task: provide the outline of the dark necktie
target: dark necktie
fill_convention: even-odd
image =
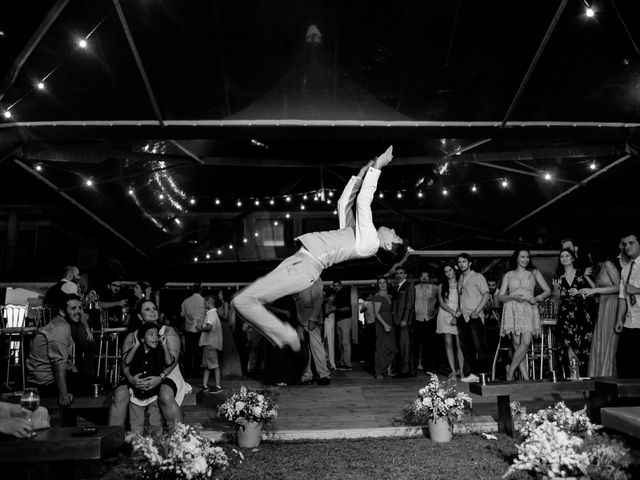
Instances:
[[[629,281],[634,267],[635,263],[634,261],[631,261],[629,270],[626,281],[626,285],[629,285]],[[630,294],[629,297],[629,302],[631,306],[635,305],[637,301],[635,295]]]

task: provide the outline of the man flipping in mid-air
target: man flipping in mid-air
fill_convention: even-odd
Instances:
[[[392,147],[389,147],[384,153],[361,168],[357,176],[352,176],[345,188],[337,205],[340,229],[336,230],[308,233],[296,238],[302,247],[293,255],[282,261],[276,269],[249,285],[235,296],[232,303],[238,313],[259,330],[274,344],[281,348],[288,346],[294,351],[300,351],[300,339],[295,329],[281,321],[263,306],[283,297],[303,291],[313,285],[324,269],[347,260],[367,258],[375,255],[384,265],[392,265],[404,257],[407,247],[404,241],[391,229],[382,226],[376,230],[372,218],[371,205],[373,197],[382,168],[392,160]],[[355,217],[352,207],[355,198],[356,208]]]

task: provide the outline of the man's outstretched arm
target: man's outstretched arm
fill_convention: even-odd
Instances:
[[[363,179],[370,166],[372,166],[374,161],[369,161],[366,165],[362,167],[357,176],[352,176],[345,187],[341,196],[337,204],[337,208],[339,219],[339,228],[351,227],[355,225],[355,218],[353,210],[353,204],[362,184]]]

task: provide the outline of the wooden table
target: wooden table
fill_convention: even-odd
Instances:
[[[566,381],[566,380],[554,382],[547,380],[521,381],[515,382],[491,382],[484,385],[477,383],[469,383],[469,389],[470,393],[486,397],[497,396],[498,416],[498,428],[500,432],[513,437],[513,419],[510,404],[510,397],[513,395],[527,395],[531,396],[555,393],[579,391],[592,392],[595,388],[595,382],[592,378],[587,380],[573,381]]]
[[[75,437],[71,435],[80,429],[76,427],[53,427],[38,431],[36,436],[32,439],[20,439],[4,436],[0,440],[0,463],[39,462],[70,460],[83,460],[100,459],[124,443],[124,428],[117,426],[97,426],[97,433],[87,436]]]
[[[0,437],[0,464],[2,464],[3,478],[47,478],[51,479],[62,478],[68,479],[74,476],[76,462],[80,460],[97,460],[101,459],[124,443],[124,428],[116,426],[98,426],[95,434],[77,437],[71,435],[80,429],[73,427],[54,427],[38,431],[36,436],[32,439],[21,439],[5,436]]]

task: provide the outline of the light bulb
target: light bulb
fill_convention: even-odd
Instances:
[[[236,207],[241,207],[242,205],[242,204],[241,200],[238,200],[236,204],[238,206]]]
[[[248,241],[249,240],[245,237],[244,239],[243,237],[243,243],[247,243]]]
[[[400,199],[402,198],[402,194],[401,192],[397,192],[397,198]]]
[[[384,196],[383,192],[379,192],[379,198],[384,198]]]
[[[288,219],[290,218],[290,213],[286,213],[285,217]]]
[[[547,172],[545,172],[543,177],[546,181],[550,181],[552,180],[552,176],[551,173]]]
[[[300,207],[301,210],[305,210],[305,208],[306,208],[304,204],[301,204]]]
[[[595,16],[595,12],[591,7],[587,7],[585,11],[585,15],[590,18]]]
[[[84,39],[82,39],[78,41],[78,46],[83,49],[85,49],[87,46],[87,41]]]
[[[422,191],[418,191],[417,194],[418,198],[423,198],[423,193]]]
[[[10,119],[12,116],[11,112],[9,110],[5,110],[3,113],[3,115],[6,119]]]
[[[277,220],[273,222],[274,226],[278,226],[279,224]]]
[[[194,262],[198,262],[198,257],[194,257],[193,261],[194,259]]]
[[[43,168],[41,164],[38,164],[35,166],[35,170],[39,172],[40,172],[44,169]]]
[[[255,205],[258,206],[260,205],[260,203],[259,199],[256,199],[254,202]]]
[[[478,189],[476,185],[472,185],[471,190],[474,194],[475,193],[479,190]]]
[[[132,196],[134,195],[134,191],[133,189],[129,189],[128,194]]]
[[[218,249],[217,252],[218,255],[222,255],[222,250]]]
[[[190,199],[190,204],[193,205],[196,203],[196,200],[193,198]]]
[[[445,188],[442,189],[442,194],[443,196],[447,196],[449,193],[449,191]]]
[[[220,205],[220,200],[217,198],[216,198],[214,203],[216,204],[214,205]]]
[[[507,179],[503,179],[501,182],[501,186],[504,188],[507,188],[509,185],[509,183]]]
[[[37,88],[40,90],[44,90],[45,86],[43,82],[38,82],[37,84]]]
[[[597,165],[595,161],[593,162],[591,162],[590,166],[589,164],[589,169],[591,170],[595,170],[597,169]]]
[[[93,184],[92,178],[91,180],[90,178],[85,181],[85,185],[91,187]]]
[[[207,253],[206,255],[206,259],[210,259],[210,254]]]

